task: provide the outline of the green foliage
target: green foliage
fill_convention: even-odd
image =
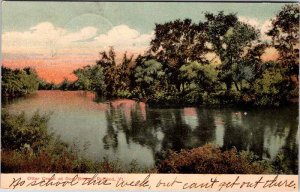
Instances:
[[[197,62],[192,62],[185,65],[183,65],[180,69],[180,75],[184,82],[188,82],[189,84],[194,83],[198,86],[199,90],[197,91],[205,91],[209,93],[214,92],[216,87],[217,81],[217,72],[215,68],[211,65],[203,65]]]
[[[59,88],[54,82],[49,83],[41,79],[39,79],[39,83],[38,90],[55,90]]]
[[[124,54],[123,59],[121,63],[116,63],[115,58],[116,54],[112,46],[108,52],[108,53],[104,51],[100,53],[100,60],[96,61],[96,66],[92,67],[98,69],[93,71],[97,73],[92,73],[92,78],[87,78],[88,75],[84,75],[90,82],[96,91],[104,95],[112,97],[120,96],[117,94],[127,92],[132,90],[132,86],[133,74],[132,64],[133,56],[128,57],[126,51]]]
[[[49,139],[47,128],[47,124],[49,117],[48,115],[42,116],[37,112],[34,114],[30,120],[27,120],[24,112],[17,115],[11,115],[6,111],[2,109],[1,118],[1,144],[4,149],[14,150],[16,149],[21,150],[19,149],[23,148],[26,144],[35,150],[40,147],[44,145]]]
[[[135,79],[136,83],[140,86],[142,93],[144,93],[144,95],[150,95],[157,91],[158,88],[161,84],[165,75],[165,72],[163,71],[162,64],[158,62],[155,60],[150,60],[143,62],[141,65],[136,67],[135,70]]]
[[[297,154],[292,157],[294,158],[288,158],[286,157],[290,157],[292,153],[291,152],[288,148],[282,148],[273,160],[272,162],[272,166],[276,173],[277,174],[298,174],[298,156],[297,158],[298,153],[294,153]],[[298,145],[296,144],[294,148],[293,146],[293,150],[298,151]]]
[[[197,61],[201,63],[208,63],[205,55],[208,51],[207,46],[206,48],[207,35],[205,32],[205,25],[202,23],[197,24],[193,23],[191,19],[186,19],[184,20],[178,20],[172,21],[162,24],[156,24],[155,29],[155,36],[151,43],[151,47],[150,49],[157,61],[161,62],[169,75],[168,83],[175,85],[178,91],[180,92],[182,82],[179,78],[179,68],[183,65],[189,62],[193,61]]]
[[[215,54],[219,56],[221,63],[219,72],[218,76],[220,80],[226,84],[227,91],[230,92],[233,82],[238,92],[240,89],[237,83],[243,79],[243,72],[246,68],[240,65],[245,64],[245,52],[247,53],[258,39],[259,35],[259,32],[249,25],[238,21],[237,16],[233,14],[226,15],[222,12],[218,13],[220,14],[215,15],[208,13],[206,15],[208,30],[209,38],[212,45],[212,50]]]
[[[60,84],[58,88],[61,90],[70,90],[71,89],[72,83],[69,81],[67,80],[69,79],[65,78],[64,79]]]
[[[204,22],[194,23],[189,19],[172,21],[155,25],[155,35],[150,44],[150,48],[144,55],[140,55],[134,60],[125,53],[122,62],[116,63],[116,54],[112,46],[108,52],[104,51],[100,53],[100,57],[95,66],[88,66],[74,72],[78,79],[75,83],[76,89],[91,90],[110,98],[115,97],[136,98],[157,105],[191,105],[195,104],[224,105],[279,105],[287,102],[298,95],[298,84],[293,83],[299,76],[291,73],[298,64],[297,38],[299,11],[296,5],[286,5],[273,21],[273,27],[268,33],[273,39],[274,47],[280,51],[280,61],[275,65],[263,62],[261,58],[266,48],[271,47],[266,43],[261,43],[259,31],[250,25],[239,21],[236,14],[220,12],[216,14],[206,13]],[[217,66],[208,60],[207,54],[213,54],[220,62]],[[287,23],[291,21],[291,27]]]
[[[84,67],[73,71],[77,78],[76,82],[70,82],[66,79],[57,87],[53,83],[49,84],[37,78],[35,71],[29,68],[21,70],[11,70],[3,67],[2,90],[3,96],[20,96],[33,92],[38,84],[40,89],[83,90],[93,91],[106,98],[122,97],[139,99],[152,104],[165,105],[185,104],[190,105],[196,104],[225,105],[280,105],[290,101],[298,100],[298,71],[299,45],[298,40],[299,22],[299,7],[295,4],[285,5],[272,21],[272,29],[266,34],[272,37],[273,45],[261,41],[259,31],[250,25],[240,21],[236,14],[220,12],[216,14],[206,13],[204,21],[196,23],[189,19],[171,21],[155,25],[155,35],[150,44],[149,50],[143,55],[138,55],[134,60],[133,55],[129,56],[125,52],[122,60],[118,63],[115,51],[112,46],[108,51],[100,51],[100,58],[95,65]],[[279,51],[280,57],[276,64],[262,61],[261,57],[267,48],[273,46]],[[210,62],[208,54],[215,56]]]
[[[87,66],[82,69],[78,69],[73,72],[76,75],[77,79],[75,83],[74,83],[76,87],[80,90],[91,90],[91,67],[89,66]]]
[[[75,87],[80,90],[86,90],[95,91],[99,93],[104,92],[106,87],[105,86],[104,78],[103,69],[100,65],[96,65],[94,66],[87,66],[81,69],[78,69],[74,71],[75,76],[76,74],[77,79],[74,83],[74,87]],[[68,83],[69,82],[66,82],[64,87],[67,87]]]
[[[14,70],[4,67],[1,68],[2,72],[1,89],[2,93],[2,97],[16,97],[21,96],[32,93],[33,92],[37,90],[39,85],[39,80],[36,72],[33,68],[15,69]]]
[[[279,105],[287,100],[290,88],[288,79],[284,75],[286,69],[281,67],[279,64],[275,63],[267,63],[267,67],[264,71],[261,77],[255,80],[253,85],[253,89],[256,96],[256,99],[255,104],[260,105]]]
[[[266,34],[272,37],[273,45],[279,52],[280,57],[279,60],[281,64],[287,68],[286,74],[290,76],[295,78],[290,81],[293,81],[294,86],[298,86],[299,64],[299,8],[299,4],[295,3],[296,4],[286,4],[282,9],[276,16],[272,21],[272,29]]]

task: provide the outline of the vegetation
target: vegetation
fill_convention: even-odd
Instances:
[[[282,66],[286,68],[285,74],[289,76],[291,83],[292,81],[293,88],[297,87],[299,82],[298,76],[299,74],[299,7],[296,3],[295,5],[288,5],[284,6],[280,12],[276,16],[272,21],[272,29],[266,34],[272,37],[272,44],[278,51],[280,56],[279,58],[279,62]]]
[[[4,67],[1,68],[2,74],[2,86],[1,84],[2,97],[14,97],[23,96],[27,94],[29,94],[37,90],[39,85],[39,80],[36,72],[33,68],[15,69],[14,70]]]
[[[59,88],[58,85],[57,85],[53,82],[49,83],[42,79],[40,79],[39,82],[38,90],[55,90]]]
[[[231,150],[222,150],[218,147],[209,143],[204,146],[187,150],[187,149],[180,150],[179,152],[170,151],[166,154],[166,158],[160,161],[157,166],[158,173],[186,173],[209,174],[297,174],[298,170],[292,171],[288,168],[288,164],[285,159],[283,154],[279,153],[273,161],[267,160],[261,160],[250,151],[242,151],[238,152],[234,146]]]
[[[73,72],[79,78],[74,84],[73,88],[94,91],[109,98],[114,97],[137,98],[148,102],[148,104],[169,105],[217,104],[221,105],[236,104],[260,106],[276,106],[287,103],[292,99],[298,97],[299,49],[298,37],[299,25],[299,8],[297,4],[284,6],[272,22],[273,28],[266,34],[273,38],[272,42],[261,42],[259,31],[248,24],[241,22],[235,14],[225,14],[221,11],[217,14],[205,13],[205,22],[194,23],[189,19],[172,21],[162,24],[155,24],[155,36],[150,45],[150,49],[143,55],[139,55],[134,60],[132,55],[128,58],[126,52],[122,61],[117,64],[115,51],[112,47],[108,52],[101,52],[99,61],[93,66],[88,66]],[[274,47],[278,50],[280,57],[277,61],[269,62],[264,62],[261,58],[266,48]],[[215,56],[210,61],[208,54]]]
[[[6,110],[2,110],[1,119],[1,135],[2,139],[1,142],[2,148],[11,150],[20,149],[25,146],[22,145],[30,146],[35,152],[39,148],[44,146],[49,140],[49,136],[47,133],[47,123],[49,118],[48,115],[41,116],[36,112],[29,121],[26,120],[24,112],[18,115],[14,116],[10,115]]]
[[[109,99],[115,97],[140,99],[151,105],[193,105],[197,104],[214,105],[227,105],[278,106],[298,98],[299,52],[298,34],[299,30],[299,8],[297,4],[286,4],[272,21],[272,27],[266,34],[272,38],[272,42],[262,42],[260,38],[260,32],[249,24],[239,21],[236,14],[225,14],[221,12],[214,14],[205,12],[205,20],[195,24],[189,19],[172,21],[155,25],[155,35],[150,44],[150,48],[144,55],[130,56],[125,52],[122,60],[118,63],[113,46],[109,50],[100,52],[100,58],[95,65],[83,67],[74,71],[77,79],[74,83],[65,79],[58,85],[40,80],[34,70],[30,68],[12,70],[7,68],[2,68],[2,95],[6,97],[22,96],[38,89],[83,90],[93,91]],[[272,47],[278,50],[279,60],[264,62],[261,58],[266,49]]]
[[[187,173],[210,174],[259,174],[263,173],[266,174],[272,172],[270,165],[266,166],[268,162],[259,161],[255,160],[253,153],[245,152],[245,151],[238,153],[236,149],[234,148],[230,150],[222,152],[219,148],[209,144],[202,147],[196,148],[189,150],[182,150],[178,153],[174,152],[170,152],[167,159],[162,161],[158,167],[158,172],[169,173]]]
[[[135,56],[124,53],[122,61],[117,61],[115,51],[112,46],[108,51],[100,52],[100,57],[96,64],[74,70],[77,80],[72,82],[65,78],[59,85],[46,82],[38,77],[36,72],[33,68],[16,69],[2,68],[2,97],[7,98],[23,96],[42,89],[47,90],[59,89],[64,90],[86,90],[95,92],[110,99],[116,97],[140,99],[151,105],[167,106],[174,105],[238,105],[261,106],[278,106],[287,103],[294,98],[298,98],[299,80],[299,8],[298,4],[285,5],[272,21],[272,29],[266,33],[272,38],[272,42],[262,42],[259,31],[248,24],[239,21],[236,14],[225,14],[221,12],[216,14],[206,13],[205,20],[195,23],[189,19],[172,21],[155,25],[155,35],[146,54]],[[206,145],[194,149],[168,152],[151,170],[141,168],[134,163],[125,170],[120,165],[118,161],[110,162],[106,159],[100,162],[93,162],[79,156],[72,148],[61,141],[49,132],[48,123],[49,115],[41,115],[37,112],[31,118],[27,118],[25,114],[13,115],[3,110],[1,116],[1,128],[2,162],[1,167],[3,172],[142,172],[177,173],[249,173],[253,174],[270,173],[288,173],[289,168],[282,162],[289,161],[279,154],[273,162],[258,159],[252,154],[248,152],[238,152],[235,148],[226,151],[212,145]],[[280,58],[276,61],[263,61],[261,57],[266,49],[271,47],[275,48],[278,52]]]

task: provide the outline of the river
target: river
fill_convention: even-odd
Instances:
[[[239,150],[251,150],[261,159],[273,159],[276,155],[280,154],[287,158],[290,166],[296,169],[298,153],[298,105],[278,108],[251,109],[219,108],[196,107],[176,108],[150,108],[144,103],[126,99],[120,99],[109,102],[95,102],[95,96],[92,92],[74,91],[40,91],[27,97],[17,99],[4,106],[12,113],[19,113],[23,110],[29,118],[37,110],[41,113],[52,113],[49,123],[49,128],[64,141],[70,144],[82,155],[92,160],[102,160],[104,156],[110,160],[121,159],[124,167],[134,160],[143,167],[152,167],[162,151],[169,149],[177,150],[202,146],[207,143],[213,143],[228,150],[234,146]]]

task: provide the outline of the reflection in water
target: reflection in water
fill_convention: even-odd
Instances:
[[[79,147],[86,157],[96,160],[100,160],[104,157],[123,160],[125,166],[135,159],[141,165],[150,167],[154,165],[156,158],[164,151],[170,149],[178,151],[182,149],[197,147],[209,143],[214,143],[225,149],[230,149],[234,146],[239,150],[252,150],[260,159],[273,159],[280,153],[284,155],[290,170],[297,171],[298,147],[297,135],[298,131],[298,113],[297,106],[274,109],[253,109],[246,111],[228,108],[222,109],[197,108],[167,109],[148,108],[144,103],[139,103],[132,100],[116,100],[109,102],[94,102],[95,98],[94,94],[85,92],[40,91],[31,97],[14,101],[6,106],[10,111],[16,113],[24,111],[29,115],[38,110],[42,113],[53,111],[49,124],[55,133],[67,142],[72,143],[77,138]],[[85,143],[89,142],[89,146],[86,150]]]

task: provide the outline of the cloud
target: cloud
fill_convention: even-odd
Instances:
[[[258,28],[260,24],[258,20],[255,18],[249,18],[241,16],[237,18],[239,19],[238,20],[242,22],[246,23],[256,28]]]
[[[61,40],[67,42],[74,42],[84,40],[86,40],[96,36],[97,32],[98,29],[93,27],[84,27],[86,28],[82,28],[79,32],[75,33],[71,33],[64,36],[63,36]]]
[[[266,34],[272,27],[272,20],[270,19],[271,20],[266,20],[261,26],[261,36],[262,40],[264,40],[271,41],[272,39],[271,37],[266,35]]]
[[[242,22],[246,23],[254,27],[260,31],[261,35],[261,40],[266,41],[270,41],[271,39],[271,37],[267,36],[266,33],[267,32],[271,29],[272,25],[272,19],[268,19],[262,22],[261,22],[256,18],[250,18],[241,16],[237,18],[239,19],[238,20]]]
[[[131,28],[125,25],[120,25],[115,27],[114,27],[105,34],[102,34],[95,38],[95,43],[101,47],[102,48],[106,49],[111,46],[112,46],[119,50],[126,50],[145,49],[149,46],[150,42],[154,35],[154,32],[147,34],[140,34],[138,31]]]
[[[43,57],[59,55],[75,54],[94,55],[100,51],[113,45],[117,51],[123,51],[127,50],[130,52],[139,52],[143,51],[148,47],[151,40],[155,33],[152,32],[148,34],[142,34],[136,30],[131,28],[126,25],[121,25],[113,27],[106,34],[98,34],[99,29],[89,26],[85,27],[75,32],[71,32],[63,28],[57,27],[49,22],[45,22],[37,24],[37,25],[24,32],[13,31],[4,33],[2,37],[3,41],[3,54],[30,55],[40,55]]]
[[[30,28],[28,31],[22,32],[13,31],[4,33],[2,37],[3,41],[3,52],[5,53],[26,55],[39,54],[45,54],[43,55],[52,54],[58,50],[63,49],[74,42],[91,38],[96,36],[97,29],[93,27],[86,27],[77,32],[69,32],[62,28],[55,27],[52,23],[48,22],[44,22]]]
[[[56,26],[49,22],[42,22],[32,27],[25,31],[15,31],[5,32],[2,37],[3,43],[3,59],[2,64],[8,67],[19,68],[29,66],[34,67],[38,72],[40,76],[48,81],[60,82],[65,77],[72,79],[72,71],[76,68],[82,67],[86,65],[94,64],[98,57],[98,53],[101,51],[106,50],[113,45],[116,51],[117,60],[123,56],[124,50],[129,54],[137,54],[142,53],[147,49],[154,35],[154,31],[148,34],[142,34],[137,30],[125,25],[119,25],[113,27],[105,33],[101,34],[98,33],[99,29],[91,26],[87,26],[76,31],[69,31],[66,29]]]

